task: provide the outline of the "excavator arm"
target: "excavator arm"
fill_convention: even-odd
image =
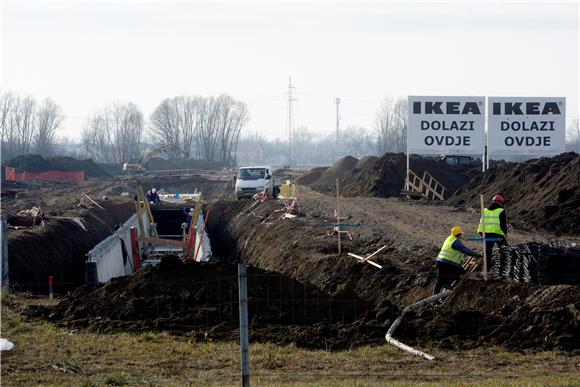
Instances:
[[[146,153],[145,154],[139,163],[124,163],[123,168],[124,171],[133,170],[147,170],[148,162],[153,158],[165,153],[176,155],[180,155],[183,153],[179,147],[169,144],[163,146]]]

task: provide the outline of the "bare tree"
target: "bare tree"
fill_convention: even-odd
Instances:
[[[350,155],[359,158],[368,155],[374,155],[376,151],[376,138],[363,127],[351,126],[348,126],[344,132],[343,137],[343,156]]]
[[[24,98],[8,93],[1,95],[0,107],[2,115],[0,120],[2,132],[1,134],[2,144],[2,157],[5,159],[21,154],[29,154],[35,133],[35,100],[29,96]]]
[[[116,103],[95,115],[88,118],[82,132],[81,138],[82,144],[86,152],[95,160],[99,162],[104,162],[121,163],[140,158],[141,153],[143,129],[144,125],[143,115],[140,109],[133,103]]]
[[[131,103],[124,104],[116,103],[110,109],[109,116],[112,122],[112,137],[114,158],[115,162],[124,162],[138,158],[141,152],[141,143],[143,131],[143,114],[135,104]]]
[[[55,102],[50,99],[45,99],[38,109],[36,115],[36,127],[34,139],[34,146],[36,153],[45,156],[51,154],[55,133],[61,124],[64,118],[61,108]]]
[[[177,108],[176,107],[176,102],[177,98],[163,100],[159,106],[155,110],[151,116],[151,136],[155,145],[160,146],[167,144],[172,146],[181,148],[180,139],[180,123],[181,119]]]
[[[578,153],[580,153],[580,119],[576,118],[569,124],[567,132],[567,142],[573,146],[574,150]]]
[[[393,103],[391,99],[387,97],[381,104],[375,116],[375,129],[377,133],[377,146],[379,153],[386,153],[389,149],[389,131],[392,126],[393,116],[392,109],[393,111]]]
[[[29,96],[22,99],[18,106],[17,117],[18,139],[19,139],[18,154],[29,154],[30,152],[31,145],[33,141],[35,129],[35,107],[36,103],[32,97]]]
[[[0,136],[2,149],[1,150],[3,158],[7,159],[13,157],[14,147],[16,142],[15,127],[13,126],[14,106],[18,101],[16,96],[11,93],[4,93],[0,95]]]
[[[96,162],[113,162],[112,158],[111,149],[112,149],[111,136],[106,113],[103,113],[88,117],[81,134],[81,143],[88,156]]]
[[[379,153],[392,152],[406,152],[406,147],[407,125],[406,123],[407,109],[407,101],[404,97],[394,101],[388,97],[382,103],[376,114],[375,123],[375,129],[377,133],[377,146]]]
[[[182,150],[184,157],[189,158],[192,153],[192,149],[199,126],[200,120],[200,105],[203,101],[202,97],[196,96],[186,97],[182,96],[163,100],[160,105],[156,108],[151,117],[151,136],[154,144],[161,146],[168,144],[174,147]],[[175,157],[180,155],[174,151],[170,151],[170,155]]]
[[[184,157],[193,157],[208,160],[217,161],[225,165],[236,163],[235,154],[241,130],[248,120],[248,111],[246,105],[227,95],[206,98],[198,96],[178,97],[163,100],[153,113],[151,117],[151,130],[153,142],[159,146],[167,144],[177,146],[183,151]]]

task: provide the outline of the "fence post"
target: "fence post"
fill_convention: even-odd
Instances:
[[[49,294],[49,298],[52,299],[53,299],[53,288],[54,284],[53,280],[53,276],[52,275],[48,277]]]
[[[245,263],[238,263],[238,270],[239,300],[240,332],[241,360],[242,387],[250,387],[249,353],[249,338],[248,315],[247,275],[247,272]]]
[[[1,253],[0,262],[0,276],[1,286],[2,290],[8,291],[9,285],[9,274],[8,251],[8,234],[7,236],[8,225],[6,219],[2,218],[1,223],[1,231],[0,236],[1,242],[1,248],[0,255]]]

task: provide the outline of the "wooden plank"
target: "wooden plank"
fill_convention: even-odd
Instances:
[[[348,255],[353,257],[361,261],[361,262],[365,262],[370,264],[380,269],[383,267],[375,262],[369,260],[365,261],[363,260],[366,259],[362,257],[354,254],[352,253],[348,253]]]
[[[183,242],[174,240],[164,239],[152,237],[139,237],[137,240],[146,244],[150,244],[159,246],[176,247],[183,249]]]
[[[411,191],[401,190],[401,193],[399,193],[403,196],[408,195],[406,196],[421,197],[425,197],[425,195],[421,193],[415,191]]]
[[[364,258],[363,262],[366,262],[367,261],[372,257],[381,251],[388,246],[386,245],[380,248],[376,251],[370,255],[365,258]]]
[[[91,202],[100,208],[104,210],[106,208],[104,208],[94,201],[89,195],[84,192],[81,192],[81,194]]]

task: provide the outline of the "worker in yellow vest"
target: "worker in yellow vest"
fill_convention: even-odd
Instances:
[[[485,231],[485,239],[497,239],[495,240],[486,240],[485,245],[487,261],[487,266],[488,270],[492,268],[493,264],[492,255],[494,245],[497,241],[498,246],[507,245],[507,218],[504,206],[505,200],[503,196],[499,195],[494,195],[491,205],[484,209],[477,231],[481,237]]]
[[[437,281],[433,293],[434,295],[438,293],[444,288],[450,289],[453,283],[459,279],[464,274],[463,263],[465,256],[482,257],[481,253],[472,250],[466,247],[461,241],[463,234],[462,229],[457,226],[452,228],[451,233],[444,242],[436,261],[437,273]]]

